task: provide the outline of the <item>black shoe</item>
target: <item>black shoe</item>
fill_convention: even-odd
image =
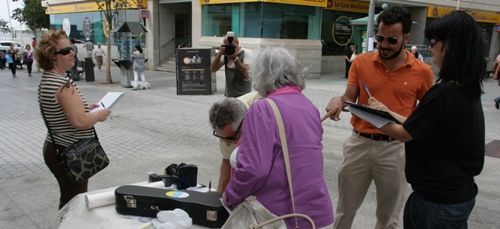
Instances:
[[[498,109],[500,108],[500,97],[498,97],[494,99],[495,103],[495,108]]]

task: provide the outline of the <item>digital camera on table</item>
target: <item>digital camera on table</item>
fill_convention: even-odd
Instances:
[[[185,189],[191,187],[195,187],[197,184],[197,166],[192,164],[188,164],[182,163],[178,165],[174,163],[166,167],[164,175],[159,175],[155,173],[149,174],[149,182],[163,181],[166,188],[174,184],[177,186],[177,189]]]
[[[234,32],[230,31],[228,31],[227,34],[227,38],[228,44],[222,46],[226,47],[225,48],[225,55],[229,55],[229,56],[234,54],[236,50],[236,48],[232,43],[234,39],[235,35]]]

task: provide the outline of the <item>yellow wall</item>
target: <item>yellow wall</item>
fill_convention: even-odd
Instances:
[[[500,12],[489,12],[485,11],[471,10],[472,11],[467,11],[476,21],[481,22],[489,23],[500,24]],[[427,12],[427,16],[430,17],[437,18],[442,17],[447,14],[455,10],[454,8],[448,7],[444,7],[432,5],[428,7]]]

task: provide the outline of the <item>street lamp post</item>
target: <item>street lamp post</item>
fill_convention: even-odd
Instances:
[[[11,17],[10,13],[11,13],[9,5],[9,2],[10,0],[5,1],[7,2],[7,9],[9,21],[11,33],[12,39],[13,40],[15,36],[14,35],[14,31],[12,26]]]
[[[373,51],[373,41],[374,33],[373,29],[374,25],[374,20],[375,4],[375,0],[370,0],[368,16],[367,31],[366,48],[367,52],[369,52]]]

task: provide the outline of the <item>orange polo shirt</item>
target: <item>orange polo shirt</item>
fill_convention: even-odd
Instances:
[[[434,77],[430,66],[416,59],[410,52],[405,50],[407,56],[406,63],[397,69],[390,71],[388,70],[377,52],[363,54],[358,56],[352,64],[349,73],[347,86],[355,86],[359,88],[358,104],[367,104],[369,96],[363,86],[363,82],[366,84],[372,96],[384,104],[391,110],[404,116],[408,117],[412,112],[416,106],[418,100],[422,98],[429,88],[433,85]],[[351,121],[354,129],[363,133],[381,133],[379,130],[367,122],[353,115]]]

